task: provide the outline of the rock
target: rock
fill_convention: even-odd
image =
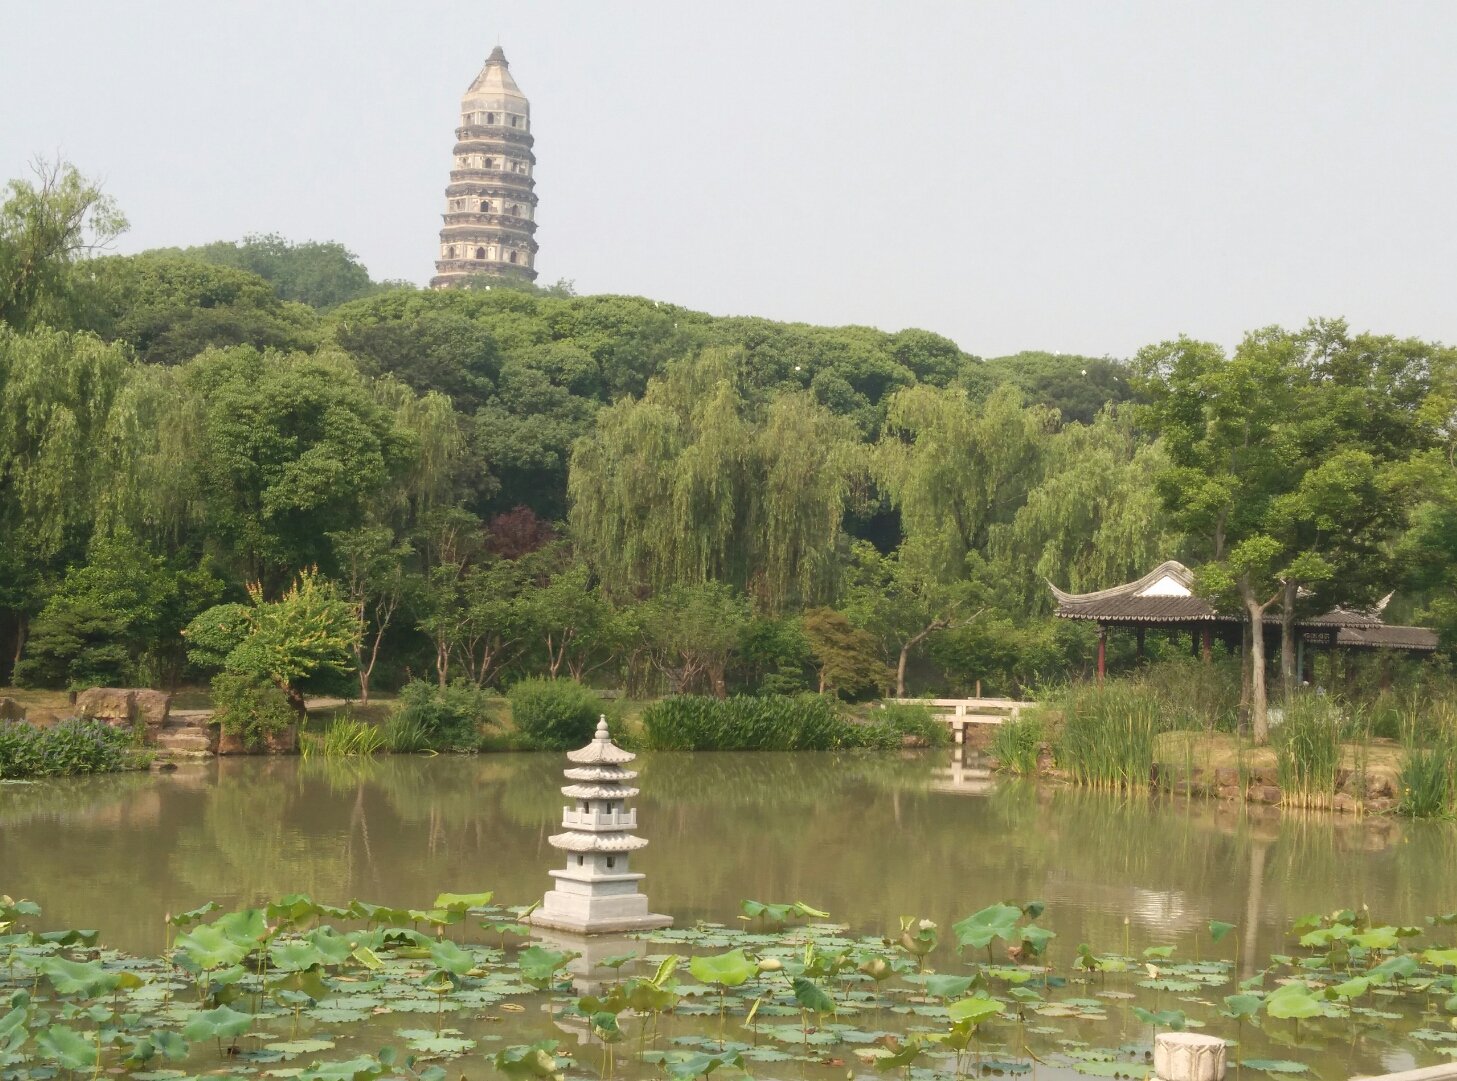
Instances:
[[[1274,805],[1279,804],[1282,799],[1282,791],[1278,786],[1265,784],[1251,784],[1247,792],[1246,798],[1248,802],[1260,803]]]
[[[0,697],[0,721],[22,721],[26,719],[26,709],[15,699],[7,697]]]
[[[1241,791],[1238,784],[1221,784],[1214,789],[1214,794],[1218,799],[1226,801],[1238,801],[1241,797]]]
[[[1238,769],[1231,767],[1219,767],[1214,772],[1214,784],[1218,787],[1238,786],[1240,782]]]
[[[1268,786],[1278,785],[1279,779],[1277,767],[1261,766],[1249,768],[1248,775],[1251,785]]]
[[[257,754],[280,755],[296,753],[298,748],[298,729],[296,725],[292,725],[282,731],[265,736],[261,746],[246,746],[239,735],[217,729],[217,741],[213,753],[224,756]]]
[[[26,721],[35,728],[44,729],[51,728],[60,723],[65,718],[59,713],[53,710],[33,709],[27,713]]]
[[[1366,810],[1372,813],[1383,813],[1388,812],[1394,809],[1397,803],[1396,799],[1391,797],[1377,797],[1368,799],[1365,803]]]
[[[166,692],[145,689],[135,691],[135,718],[150,728],[164,725],[168,718],[172,696]]]
[[[1333,797],[1332,808],[1335,812],[1346,813],[1357,813],[1361,807],[1361,802],[1354,796],[1345,792],[1339,792]]]
[[[1159,1081],[1223,1081],[1226,1068],[1226,1043],[1221,1039],[1200,1033],[1186,1032],[1167,1032],[1157,1034],[1154,1041],[1154,1072]]]
[[[100,720],[113,727],[132,726],[136,717],[136,692],[130,689],[108,688],[92,688],[79,693],[76,702],[76,715]]]

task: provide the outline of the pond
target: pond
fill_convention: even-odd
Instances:
[[[1300,952],[1289,928],[1303,914],[1369,906],[1374,924],[1422,925],[1426,915],[1457,909],[1457,831],[1451,824],[1368,821],[1209,802],[1114,796],[989,779],[985,770],[926,752],[896,756],[808,754],[643,755],[638,832],[651,843],[634,861],[654,910],[671,914],[680,929],[704,922],[736,927],[740,900],[805,901],[845,926],[844,936],[898,936],[901,916],[934,920],[942,937],[928,961],[940,973],[967,973],[979,953],[957,956],[952,924],[997,901],[1043,901],[1039,924],[1056,932],[1046,962],[1070,983],[1043,987],[1044,998],[1085,1004],[1058,1009],[1033,1001],[1016,1036],[988,1026],[989,1049],[1042,1045],[1043,1072],[1064,1073],[1083,1050],[1082,1073],[1141,1075],[1139,1046],[1151,1032],[1129,1009],[1178,1010],[1211,1033],[1241,1039],[1241,1054],[1330,1078],[1431,1064],[1457,1053],[1440,994],[1423,1022],[1428,999],[1378,988],[1340,1017],[1295,1024],[1262,1017],[1263,1032],[1218,1015],[1224,998],[1275,954]],[[0,786],[0,893],[35,900],[45,911],[39,927],[98,927],[104,944],[137,954],[158,954],[168,939],[163,917],[212,900],[231,910],[300,891],[339,905],[356,898],[393,906],[427,907],[439,892],[494,891],[497,904],[517,905],[539,900],[560,857],[546,842],[560,828],[562,755],[498,755],[364,760],[222,759],[159,774]],[[814,1049],[815,1062],[748,1063],[756,1077],[867,1069],[846,1045]],[[535,1009],[493,1018],[490,1040],[522,1041],[561,1032]],[[1079,944],[1136,961],[1129,972],[1088,975],[1073,969]],[[648,943],[651,953],[725,950],[736,941],[710,932],[707,940]],[[937,1023],[937,1007],[915,1014],[913,998],[900,1001],[902,1029]],[[1453,927],[1428,927],[1415,948],[1452,945]],[[1207,931],[1211,919],[1236,925],[1218,945]],[[691,1050],[694,1019],[673,1019]],[[1104,1049],[1121,1048],[1125,1064],[1099,1061]],[[1174,946],[1172,958],[1142,956],[1161,946]],[[477,1057],[472,1077],[493,1072]],[[1145,960],[1166,971],[1144,973]]]

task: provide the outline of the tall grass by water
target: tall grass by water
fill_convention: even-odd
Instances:
[[[1160,727],[1160,699],[1152,690],[1139,684],[1109,682],[1099,685],[1073,686],[1062,692],[1057,703],[1063,719],[1053,749],[1057,763],[1075,783],[1105,790],[1137,790],[1149,788],[1154,761],[1155,739]]]
[[[644,745],[653,750],[756,750],[761,751],[826,750],[845,745],[850,727],[839,715],[830,699],[817,695],[807,694],[795,696],[737,696],[725,699],[700,696],[676,696],[653,703],[643,713]]]
[[[1343,722],[1339,706],[1328,697],[1311,693],[1293,695],[1286,703],[1282,720],[1273,727],[1271,740],[1276,757],[1278,779],[1284,805],[1299,808],[1329,808],[1333,804],[1342,756]]]
[[[369,756],[387,749],[390,744],[385,731],[372,723],[345,713],[331,719],[322,732],[304,732],[300,738],[300,753],[307,758],[316,755],[327,757]]]
[[[1045,736],[1044,727],[1041,718],[1034,715],[1015,720],[1010,720],[996,727],[988,752],[997,762],[997,768],[1002,771],[1025,777],[1031,777],[1037,775],[1039,751]]]
[[[1414,817],[1437,817],[1457,815],[1457,706],[1449,701],[1432,701],[1418,716],[1415,709],[1406,715],[1403,727],[1405,755],[1399,778],[1399,812]]]

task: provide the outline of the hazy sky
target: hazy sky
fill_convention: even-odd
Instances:
[[[121,251],[276,231],[290,238],[341,240],[378,276],[425,282],[432,272],[459,98],[498,41],[534,110],[541,280],[573,279],[579,292],[638,293],[721,314],[934,329],[986,357],[1028,348],[1120,355],[1181,332],[1230,343],[1253,326],[1344,314],[1356,328],[1457,341],[1457,2],[973,2],[465,3],[389,0],[128,1],[0,0],[0,176],[18,176],[34,154],[62,155],[102,181],[132,221]]]

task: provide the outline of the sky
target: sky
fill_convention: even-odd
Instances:
[[[711,312],[817,323],[929,328],[983,357],[1034,349],[1120,357],[1180,333],[1232,345],[1250,328],[1342,315],[1357,329],[1457,343],[1457,3],[1152,0],[816,2],[456,2],[380,0],[0,0],[0,177],[22,176],[35,156],[63,157],[102,183],[131,221],[120,252],[275,232],[295,240],[337,240],[359,255],[374,277],[426,282],[432,273],[460,97],[497,43],[533,107],[541,281],[571,280],[578,292],[639,294]]]

